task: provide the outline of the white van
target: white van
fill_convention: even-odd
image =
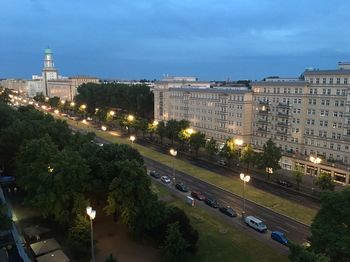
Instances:
[[[245,219],[245,223],[249,226],[261,232],[265,232],[267,231],[267,227],[262,221],[257,218],[253,216],[247,216]]]

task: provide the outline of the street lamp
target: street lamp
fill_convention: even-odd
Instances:
[[[170,149],[170,153],[173,157],[173,180],[174,184],[176,183],[175,168],[175,158],[177,154],[177,151],[174,149]]]
[[[60,101],[63,106],[66,102],[65,100],[64,100],[62,100]]]
[[[133,143],[136,139],[136,137],[132,135],[131,137],[130,135],[130,140],[132,144],[132,148],[133,147]]]
[[[153,121],[153,126],[156,126],[160,123],[156,120]]]
[[[127,118],[127,120],[131,122],[132,121],[136,118],[132,115],[128,115]]]
[[[322,162],[322,159],[318,157],[317,158],[317,153],[316,156],[310,156],[309,160],[315,165],[316,170],[316,174],[318,177],[319,173],[318,175],[319,172],[317,171],[319,170],[317,166],[319,164]]]
[[[236,139],[234,140],[235,146],[236,144],[239,148],[238,149],[238,158],[240,158],[241,154],[241,148],[240,148],[243,144],[243,140],[241,139]]]
[[[89,206],[86,209],[87,215],[88,215],[90,219],[91,231],[91,261],[94,262],[95,262],[94,253],[94,249],[93,232],[93,221],[96,215],[96,211],[91,208],[93,207]]]
[[[116,114],[115,113],[112,109],[109,113],[112,117]]]
[[[245,173],[241,173],[240,176],[240,178],[243,182],[243,209],[242,216],[244,219],[245,213],[245,186],[246,182],[249,182],[250,180],[250,176],[248,175],[243,174]]]
[[[72,101],[70,104],[71,107],[74,107],[75,105],[74,101],[73,103]]]
[[[54,110],[55,115],[56,114],[59,114],[59,110],[55,109],[57,110]]]
[[[107,129],[107,127],[103,125],[104,126],[101,126],[102,131],[106,131]]]

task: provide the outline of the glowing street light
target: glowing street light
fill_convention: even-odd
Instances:
[[[103,125],[101,127],[102,131],[106,131],[107,129],[107,127]]]
[[[132,115],[128,115],[127,118],[128,121],[132,121],[136,118]]]
[[[115,111],[112,110],[108,113],[112,116],[116,115],[115,114]]]
[[[234,142],[237,146],[242,146],[243,144],[243,140],[241,139],[235,139]]]
[[[84,110],[88,107],[84,104],[80,106],[82,107],[81,108]]]
[[[47,106],[43,105],[41,108],[44,110],[48,109],[47,108]]]
[[[83,119],[82,122],[83,124],[87,124],[87,120],[85,119]]]
[[[160,123],[156,120],[153,121],[153,126],[156,126]]]
[[[129,138],[132,144],[132,148],[133,146],[133,144],[136,139],[136,137],[132,135],[133,136],[129,136],[131,137]]]
[[[72,101],[70,104],[71,107],[74,107],[75,105],[74,101],[73,103]]]
[[[86,209],[87,215],[88,215],[90,219],[91,231],[91,261],[94,262],[95,262],[94,252],[94,248],[93,231],[93,220],[95,219],[96,215],[96,210],[93,210],[91,206],[88,206]]]
[[[187,128],[186,131],[189,135],[192,135],[194,132],[195,131],[191,128]]]
[[[318,157],[317,158],[317,153],[316,156],[310,156],[309,160],[315,165],[316,170],[316,174],[318,177],[319,173],[319,168],[316,166],[322,162],[322,159]]]
[[[242,216],[244,219],[245,213],[245,186],[246,182],[249,182],[250,180],[250,176],[248,175],[243,174],[245,173],[241,173],[240,176],[240,178],[243,182],[243,209]]]
[[[54,110],[55,115],[56,114],[59,114],[59,110],[55,109],[57,110]]]
[[[45,97],[45,101],[48,101],[49,99],[49,97]]]
[[[66,102],[65,100],[61,100],[60,102],[63,106]]]
[[[173,162],[172,160],[173,164],[173,181],[175,185],[176,183],[175,168],[175,158],[177,154],[177,151],[174,149],[170,149],[170,153],[173,157]]]

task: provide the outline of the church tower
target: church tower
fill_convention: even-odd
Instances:
[[[49,80],[54,80],[58,79],[58,74],[57,70],[54,66],[53,54],[50,48],[46,48],[45,50],[44,59],[44,66],[42,72],[43,81],[45,96],[49,96],[48,83]]]

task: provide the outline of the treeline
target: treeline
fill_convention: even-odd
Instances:
[[[95,109],[98,108],[104,110],[108,110],[111,108],[120,109],[129,113],[148,119],[152,119],[154,114],[154,101],[153,94],[148,86],[144,85],[111,84],[101,84],[87,83],[78,87],[78,94],[75,98],[75,102],[79,104],[86,104],[89,113],[95,113]]]
[[[165,257],[174,257],[168,254],[181,254],[178,259],[169,261],[180,261],[187,252],[195,252],[198,239],[198,232],[193,229],[187,216],[183,211],[175,207],[167,207],[151,190],[151,181],[146,172],[142,158],[138,151],[127,145],[119,144],[107,144],[102,147],[91,142],[95,134],[72,134],[66,122],[54,119],[51,115],[42,113],[30,106],[26,107],[21,107],[15,110],[0,102],[0,158],[5,162],[5,170],[15,175],[18,184],[25,192],[25,203],[38,209],[43,216],[53,221],[66,232],[72,251],[79,257],[84,257],[89,254],[89,240],[90,234],[89,221],[85,213],[86,206],[90,205],[102,207],[107,214],[113,214],[114,218],[127,226],[136,238],[145,234],[152,238],[158,247],[162,247]]]

